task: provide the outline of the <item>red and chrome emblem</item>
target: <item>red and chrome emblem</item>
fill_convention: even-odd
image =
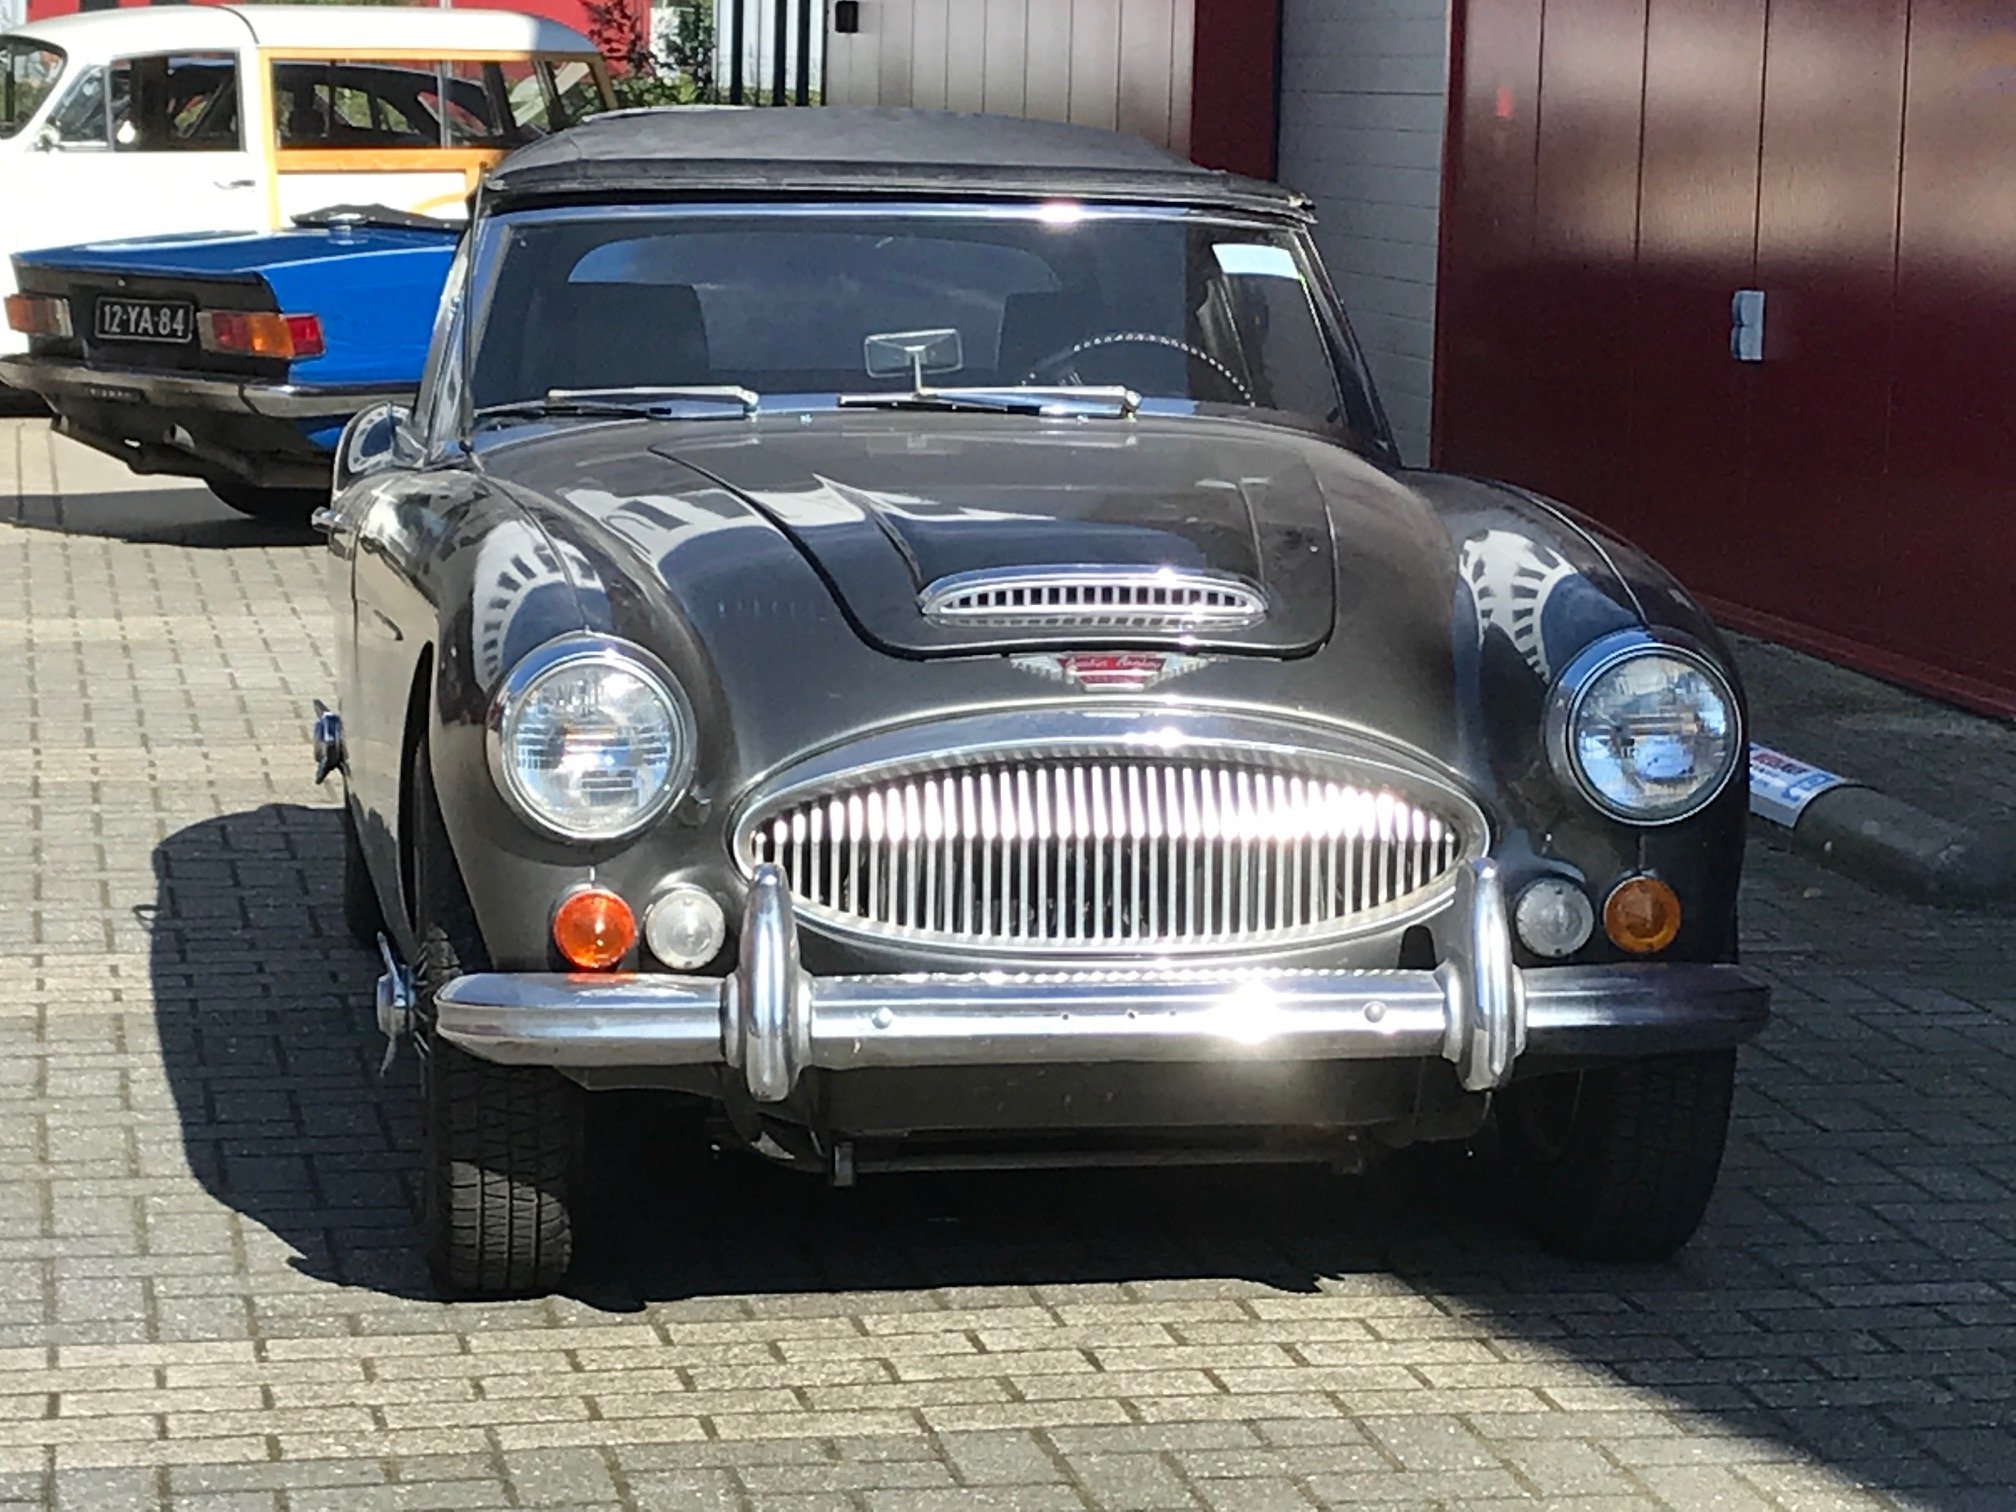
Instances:
[[[1190,655],[1147,652],[1077,652],[1015,656],[1012,660],[1021,668],[1095,692],[1142,692],[1166,680],[1203,666],[1208,658]]]

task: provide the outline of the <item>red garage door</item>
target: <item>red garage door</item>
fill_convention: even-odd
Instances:
[[[1730,619],[1987,708],[2016,708],[2016,205],[2016,13],[1989,0],[1547,0],[1482,0],[1459,4],[1438,330],[1437,452],[1443,465],[1504,474],[1565,498],[1651,548]],[[1762,361],[1732,355],[1732,298],[1740,289],[1763,294]]]

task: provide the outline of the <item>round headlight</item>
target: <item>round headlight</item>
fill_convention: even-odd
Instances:
[[[1550,713],[1549,746],[1555,761],[1595,805],[1616,817],[1645,825],[1674,822],[1700,811],[1723,789],[1744,756],[1736,699],[1724,676],[1693,650],[1653,639],[1640,631],[1599,640],[1563,673]]]
[[[675,683],[632,648],[597,637],[568,637],[539,648],[514,667],[496,696],[489,719],[489,752],[493,775],[501,791],[524,818],[569,840],[609,840],[627,837],[657,818],[683,793],[691,775],[694,752],[692,717]]]

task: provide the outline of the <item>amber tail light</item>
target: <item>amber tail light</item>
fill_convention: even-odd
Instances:
[[[321,356],[326,349],[319,317],[312,314],[281,314],[262,312],[208,311],[197,317],[202,348],[211,352],[290,360],[302,360]]]
[[[64,298],[15,293],[7,296],[5,302],[7,324],[12,330],[33,337],[70,337],[73,333],[68,303]]]

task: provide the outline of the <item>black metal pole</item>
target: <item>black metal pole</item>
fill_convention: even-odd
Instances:
[[[798,38],[799,48],[797,60],[795,104],[806,107],[810,102],[813,33],[812,0],[798,0]]]
[[[776,0],[774,11],[772,70],[772,89],[769,103],[773,105],[785,104],[787,84],[787,55],[790,0]]]
[[[744,104],[744,57],[746,41],[745,28],[746,0],[733,0],[731,23],[729,103],[736,105]]]

